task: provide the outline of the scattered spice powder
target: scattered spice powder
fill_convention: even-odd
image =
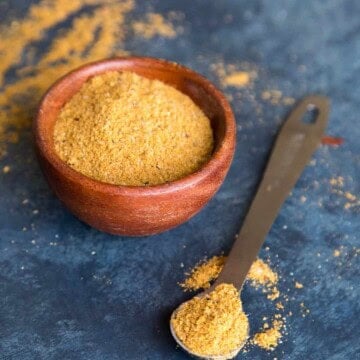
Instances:
[[[346,191],[339,189],[344,187],[344,178],[340,176],[339,177],[330,179],[329,182],[332,187],[331,192],[338,195],[343,197],[346,201],[344,205],[343,206],[345,210],[360,206],[360,199],[355,195],[349,191]]]
[[[184,282],[179,285],[185,289],[193,291],[201,289],[205,289],[210,287],[210,282],[216,279],[224,266],[226,260],[226,256],[214,256],[211,258],[201,262],[192,269],[191,272],[186,274],[188,275]],[[252,282],[254,286],[265,286],[271,289],[278,283],[278,275],[271,269],[269,265],[264,262],[260,259],[256,259],[252,265],[247,276],[248,280]],[[275,292],[277,293],[277,288]]]
[[[159,35],[163,37],[172,38],[176,36],[177,32],[172,24],[172,23],[166,21],[162,15],[157,13],[147,13],[145,21],[138,21],[133,23],[132,25],[134,32],[138,35],[140,35],[146,39],[149,39],[157,35]]]
[[[295,288],[300,289],[304,288],[303,287],[303,284],[299,283],[300,282],[295,282]]]
[[[4,174],[6,174],[10,172],[11,170],[10,166],[7,165],[2,168],[4,169],[2,169]]]
[[[339,176],[335,178],[331,178],[329,181],[330,185],[334,186],[343,187],[344,185],[344,178],[341,176]]]
[[[335,249],[333,253],[334,258],[335,257],[339,257],[341,255],[341,251],[339,249]]]
[[[264,331],[260,332],[256,334],[255,335],[253,339],[253,343],[262,348],[268,350],[273,350],[278,344],[282,336],[282,332],[281,331],[284,325],[283,321],[281,320],[275,319],[272,324],[271,328],[269,328],[264,326]]]
[[[264,262],[260,259],[257,259],[252,265],[247,276],[249,280],[251,280],[254,284],[259,285],[268,286],[272,286],[276,284],[278,280],[278,275],[271,269],[269,265]]]
[[[194,291],[200,289],[206,289],[210,287],[211,281],[217,278],[222,269],[224,265],[226,260],[226,256],[214,256],[207,261],[203,261],[194,267],[191,272],[186,274],[188,276],[183,283],[179,285],[186,290]]]
[[[197,170],[210,158],[213,147],[213,136],[209,120],[198,106],[186,95],[161,81],[148,79],[131,72],[108,72],[94,77],[85,83],[78,92],[68,102],[61,111],[56,122],[54,132],[55,148],[61,159],[74,169],[92,178],[111,184],[140,186],[161,184],[181,178]]]
[[[262,100],[270,102],[273,105],[292,105],[295,103],[295,99],[291,97],[283,97],[283,93],[279,90],[273,89],[269,90],[266,90],[262,92],[261,96]]]
[[[251,80],[251,77],[249,72],[242,71],[239,71],[228,74],[224,79],[224,81],[225,85],[229,86],[240,87],[244,87],[248,85]]]
[[[246,315],[243,311],[239,292],[233,285],[227,284],[221,284],[215,288],[212,292],[202,297],[196,297],[181,305],[172,318],[171,323],[174,331],[183,344],[192,352],[201,356],[222,356],[232,354],[231,359],[247,340],[249,328],[248,320]]]

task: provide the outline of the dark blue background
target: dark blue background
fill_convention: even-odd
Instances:
[[[288,1],[203,1],[143,1],[129,18],[140,18],[148,10],[165,13],[173,9],[185,13],[184,33],[176,38],[147,40],[128,34],[125,48],[137,54],[167,58],[184,64],[200,72],[220,85],[211,67],[211,63],[224,62],[257,69],[258,77],[252,90],[226,89],[227,94],[242,94],[232,102],[238,125],[236,156],[226,181],[216,196],[200,214],[175,230],[153,237],[133,239],[107,235],[90,228],[73,217],[51,193],[42,176],[33,153],[30,129],[24,129],[19,145],[11,145],[7,156],[0,161],[0,167],[11,164],[11,172],[0,177],[0,359],[187,359],[186,355],[175,347],[168,328],[169,315],[176,306],[191,296],[182,292],[176,283],[183,280],[183,273],[202,258],[228,250],[245,214],[279,125],[291,107],[283,105],[275,106],[261,99],[261,93],[268,89],[279,89],[286,95],[298,99],[309,93],[321,93],[331,97],[332,107],[328,133],[346,139],[340,148],[320,147],[314,161],[306,170],[282,210],[266,241],[269,251],[263,250],[261,256],[269,259],[280,276],[279,289],[290,298],[285,304],[285,313],[292,312],[287,321],[288,333],[276,350],[270,353],[251,346],[238,359],[360,359],[359,246],[359,205],[344,210],[345,198],[333,193],[329,180],[338,176],[344,177],[344,190],[359,195],[360,131],[359,109],[360,89],[360,1]],[[246,285],[242,295],[245,310],[249,315],[253,332],[259,330],[263,317],[275,315],[274,305],[262,293]],[[5,23],[7,15],[20,16],[27,8],[26,1],[19,1],[1,3],[1,18]],[[304,283],[304,289],[294,289],[294,280]],[[303,318],[302,301],[311,313]],[[335,259],[332,252],[341,247],[341,255]],[[262,114],[255,113],[260,106]]]

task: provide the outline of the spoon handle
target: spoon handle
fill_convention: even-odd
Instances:
[[[217,280],[213,286],[223,283],[231,283],[240,290],[246,278],[247,274],[261,247],[283,203],[294,186],[318,145],[326,127],[329,111],[329,102],[326,97],[313,95],[304,98],[294,109],[282,127],[277,138],[261,182],[241,229],[237,235],[236,239],[225,265]],[[306,124],[304,115],[308,112],[315,114],[312,122]]]

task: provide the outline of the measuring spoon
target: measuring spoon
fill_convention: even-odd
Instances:
[[[329,109],[329,102],[327,98],[319,95],[313,95],[304,98],[293,110],[279,132],[261,182],[254,199],[249,209],[241,229],[237,235],[233,246],[228,256],[225,264],[218,278],[211,287],[198,296],[203,296],[212,291],[217,286],[222,283],[233,284],[240,292],[247,274],[259,251],[282,205],[318,146],[327,124]],[[192,356],[202,359],[220,360],[234,358],[244,345],[245,342],[227,354],[209,355],[205,356],[194,353],[187,348],[178,337],[170,321],[171,333],[178,344]],[[173,318],[179,308],[177,308],[170,317]],[[312,117],[307,120],[310,113]]]

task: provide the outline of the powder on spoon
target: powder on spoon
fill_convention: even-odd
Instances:
[[[241,348],[246,341],[248,336],[249,326],[248,320],[246,315],[243,311],[239,292],[233,285],[227,284],[220,284],[210,293],[202,297],[196,297],[184,303],[172,317],[171,322],[173,329],[178,337],[188,350],[196,354],[202,356],[225,356]]]
[[[61,111],[56,122],[54,133],[55,148],[61,159],[74,169],[87,176],[110,184],[140,186],[161,184],[179,179],[197,170],[210,159],[213,148],[213,135],[209,120],[198,106],[186,95],[161,81],[148,79],[131,72],[116,72],[112,71],[91,78],[81,88],[65,105]]]

